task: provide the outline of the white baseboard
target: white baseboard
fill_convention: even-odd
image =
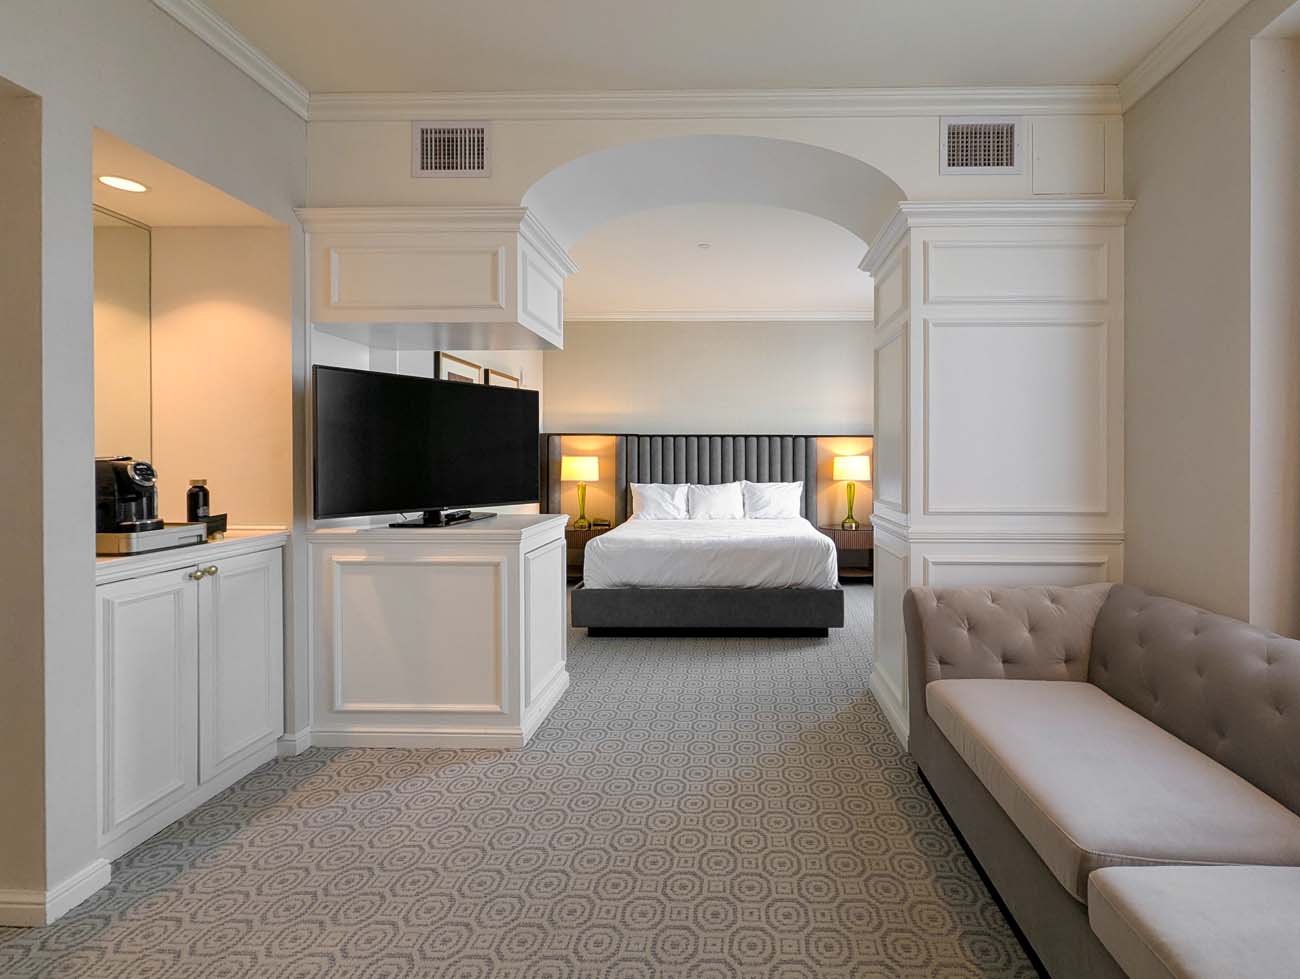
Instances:
[[[323,747],[354,747],[377,748],[391,747],[414,748],[458,748],[518,749],[524,745],[524,738],[521,729],[499,728],[487,729],[477,728],[426,730],[403,728],[359,727],[334,730],[313,729],[312,744]]]
[[[40,927],[51,923],[71,910],[109,883],[111,876],[111,863],[103,859],[97,859],[49,891],[21,890],[0,890],[0,925],[19,927]]]
[[[893,686],[879,669],[873,669],[869,681],[869,686],[901,745],[906,750],[908,746],[909,734],[909,723],[900,692]]]
[[[310,727],[305,727],[295,733],[282,735],[277,742],[277,756],[281,758],[296,756],[312,747],[312,731]]]
[[[64,881],[48,893],[46,899],[46,923],[52,922],[74,908],[110,882],[112,869],[109,861],[101,858],[96,860],[81,871]]]
[[[558,701],[570,686],[570,676],[561,664],[561,668],[556,672],[547,685],[539,694],[532,705],[525,713],[522,728],[523,742],[527,742],[546,719]]]

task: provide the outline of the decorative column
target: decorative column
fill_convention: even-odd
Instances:
[[[1067,584],[1120,580],[1123,568],[1123,226],[1131,201],[905,202],[876,239],[862,265],[875,282],[875,438],[874,453],[875,604],[873,692],[906,745],[908,705],[902,599],[908,586]]]

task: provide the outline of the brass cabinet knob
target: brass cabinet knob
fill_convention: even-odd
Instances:
[[[194,571],[190,572],[188,576],[191,580],[198,581],[205,577],[205,571],[201,569],[197,569]]]
[[[218,566],[211,565],[201,569],[204,574],[209,576],[216,575],[219,570]]]

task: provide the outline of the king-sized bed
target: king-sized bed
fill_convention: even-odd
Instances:
[[[816,439],[802,436],[626,436],[617,437],[616,527],[586,544],[583,582],[572,592],[571,619],[573,626],[587,628],[590,635],[689,634],[824,635],[844,622],[844,604],[833,541],[816,529]],[[668,517],[647,508],[638,513],[632,499],[648,485],[660,493],[701,495],[744,491],[745,511],[701,515],[698,506]],[[794,510],[763,509],[762,502],[781,493],[794,491]]]

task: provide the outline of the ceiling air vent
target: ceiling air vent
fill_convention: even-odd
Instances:
[[[412,131],[412,175],[418,177],[461,177],[489,175],[488,158],[488,136],[486,123],[473,123],[415,122]]]
[[[1015,117],[968,117],[964,118],[947,118],[942,121],[943,134],[941,173],[1018,173],[1021,169],[1020,119]]]

